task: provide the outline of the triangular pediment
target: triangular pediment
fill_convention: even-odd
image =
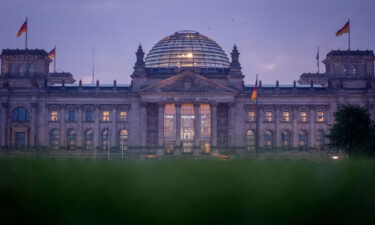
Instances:
[[[188,92],[194,93],[198,92],[211,93],[237,93],[237,91],[220,83],[213,81],[191,71],[184,71],[179,74],[175,75],[143,89],[140,91],[145,92]]]

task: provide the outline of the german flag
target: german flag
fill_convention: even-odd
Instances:
[[[336,32],[336,37],[341,35],[345,33],[349,33],[350,31],[350,21],[348,21],[341,29]]]
[[[16,37],[20,37],[24,32],[27,32],[27,18],[26,20],[21,27],[18,32],[16,36]]]
[[[49,58],[55,58],[56,54],[56,48],[55,48],[51,50],[48,55]]]
[[[252,100],[254,104],[257,98],[257,89],[258,81],[256,77],[256,80],[253,91],[251,96],[251,100]]]

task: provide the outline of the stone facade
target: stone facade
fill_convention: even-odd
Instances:
[[[48,81],[48,65],[50,61],[45,50],[4,50],[1,57],[0,100],[0,144],[3,149],[41,149],[52,152],[119,152],[124,149],[128,154],[155,154],[159,155],[172,154],[176,155],[187,154],[198,156],[213,152],[237,154],[252,154],[269,150],[297,152],[326,152],[328,141],[326,137],[333,122],[333,114],[343,103],[358,104],[368,108],[374,121],[375,117],[375,98],[374,55],[372,51],[331,51],[323,62],[327,66],[326,85],[321,84],[317,85],[312,82],[308,85],[278,85],[263,85],[259,81],[257,105],[253,105],[250,98],[254,85],[244,85],[237,47],[233,48],[231,66],[225,70],[207,71],[201,68],[178,68],[166,71],[147,68],[143,60],[144,55],[141,45],[136,53],[137,59],[132,76],[132,85],[120,85],[115,82],[111,85],[101,85],[98,80],[96,85],[72,84],[63,83],[51,85]],[[33,70],[20,70],[24,64],[34,64]]]

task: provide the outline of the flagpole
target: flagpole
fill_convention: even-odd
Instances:
[[[28,28],[29,30],[28,23],[28,17],[26,17],[26,28],[25,43],[25,49],[27,49],[28,35]]]
[[[56,46],[55,44],[54,51],[55,49],[54,63],[54,73],[56,73],[56,60],[57,56],[56,51]]]
[[[255,101],[255,110],[257,111],[254,111],[255,115],[256,123],[256,131],[255,135],[256,135],[255,139],[256,143],[255,150],[255,155],[256,159],[258,156],[259,138],[259,126],[258,122],[259,124],[258,102],[258,95],[259,97],[258,93],[257,94]],[[254,85],[258,86],[258,74],[256,74],[256,84]],[[257,87],[257,93],[258,92],[258,88]]]
[[[319,45],[318,48],[318,57],[316,57],[316,59],[318,62],[317,61],[318,69],[318,73],[320,73],[319,62]]]
[[[348,39],[348,49],[350,52],[350,44],[351,46],[350,40],[350,35],[351,37],[350,33],[351,33],[350,29],[351,31],[350,26],[350,17],[348,20],[349,26]]]

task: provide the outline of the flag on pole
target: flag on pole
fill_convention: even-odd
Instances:
[[[348,21],[343,27],[336,32],[336,37],[341,35],[345,33],[350,33],[350,21]]]
[[[256,80],[254,88],[251,96],[251,100],[252,100],[254,104],[257,98],[257,89],[258,81],[256,77]]]
[[[20,28],[16,36],[16,37],[20,37],[24,32],[27,32],[27,18],[26,20]]]
[[[56,50],[55,52],[56,48],[55,48],[53,49],[48,53],[48,57],[51,58],[55,58],[56,54]]]

